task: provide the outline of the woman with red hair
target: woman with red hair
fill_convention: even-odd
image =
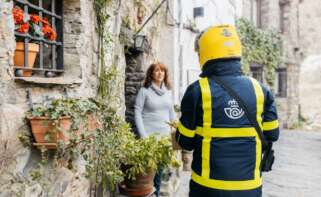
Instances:
[[[176,119],[175,113],[172,100],[171,86],[169,81],[168,70],[164,64],[160,63],[151,64],[147,70],[143,87],[140,89],[138,94],[136,98],[135,109],[135,121],[139,136],[143,138],[153,134],[167,135],[168,137],[170,134],[171,128],[166,122],[172,121]],[[158,197],[160,193],[160,189],[161,181],[162,170],[159,170],[156,174],[154,180],[154,185],[156,189],[155,194]]]

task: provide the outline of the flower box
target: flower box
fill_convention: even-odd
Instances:
[[[52,120],[47,117],[27,117],[30,122],[33,135],[35,139],[36,143],[40,144],[43,143],[57,143],[61,139],[64,143],[68,143],[70,137],[69,136],[69,132],[71,128],[72,122],[71,118],[67,116],[59,118],[57,121]],[[57,124],[58,122],[58,125],[54,125]]]

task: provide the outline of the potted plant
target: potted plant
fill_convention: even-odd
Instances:
[[[94,185],[91,191],[96,195],[98,188],[102,187],[105,192],[107,186],[111,191],[115,191],[117,184],[121,192],[130,196],[141,196],[150,193],[153,189],[153,180],[155,172],[158,168],[165,168],[170,165],[178,167],[179,163],[172,153],[171,143],[168,137],[157,138],[156,136],[152,136],[142,139],[137,139],[130,127],[121,116],[118,115],[117,110],[109,106],[103,102],[99,104],[99,119],[102,125],[95,131],[90,140],[84,140],[82,143],[83,149],[81,153],[86,162],[86,176]]]
[[[42,37],[51,41],[56,40],[57,35],[49,23],[47,18],[40,18],[38,15],[25,13],[19,6],[15,6],[12,11],[13,16],[15,25],[15,30],[19,33],[32,35],[33,36]],[[24,46],[25,48],[24,39],[18,38],[16,43],[16,47],[14,57],[14,65],[18,67],[24,67]],[[39,44],[33,41],[28,43],[28,62],[26,62],[27,67],[31,69],[33,68],[36,57],[39,50]],[[22,70],[22,77],[30,77],[32,74],[32,70]],[[42,24],[42,27],[39,25]]]
[[[121,192],[133,196],[139,196],[153,192],[153,180],[156,169],[165,168],[170,165],[177,167],[179,164],[173,153],[171,143],[168,137],[157,138],[156,136],[152,136],[142,139],[137,139],[130,127],[121,116],[118,115],[116,110],[102,102],[91,99],[59,99],[35,106],[28,114],[28,120],[36,119],[47,120],[48,122],[44,124],[46,126],[51,121],[54,128],[53,133],[57,136],[56,140],[65,143],[63,138],[57,138],[63,136],[56,134],[60,132],[65,135],[65,130],[71,136],[68,146],[62,146],[58,143],[56,154],[57,165],[67,165],[71,170],[72,166],[72,159],[80,155],[86,160],[86,177],[93,183],[91,192],[97,193],[99,187],[105,188],[109,186],[110,191],[115,191],[115,187],[119,184]],[[64,131],[61,131],[61,120],[65,116],[70,122]],[[91,118],[88,117],[92,117],[98,125],[96,124],[95,132],[92,132],[89,126]],[[50,140],[50,127],[47,127],[42,139],[46,139],[46,134],[48,131]],[[44,154],[44,162],[46,159],[46,154]]]
[[[92,182],[94,187],[91,191],[95,193],[94,197],[100,185],[105,190],[107,185],[111,191],[115,191],[115,186],[124,180],[125,175],[120,166],[125,163],[127,159],[126,157],[130,152],[131,147],[135,147],[136,139],[134,134],[131,130],[129,125],[125,122],[123,118],[119,116],[114,108],[110,107],[103,103],[100,106],[100,115],[101,125],[93,135],[91,140],[87,140],[83,142],[85,149],[82,155],[86,162],[86,176]]]
[[[126,161],[124,164],[122,169],[125,175],[125,179],[120,185],[120,189],[121,193],[130,196],[145,196],[153,192],[153,180],[156,170],[166,168],[171,164],[172,160],[173,152],[172,148],[171,143],[168,137],[162,137],[158,139],[153,135],[146,138],[140,139],[136,139],[136,141],[126,146],[127,150],[124,150],[126,157]]]
[[[95,114],[99,109],[97,105],[93,100],[87,99],[59,99],[41,104],[36,105],[33,109],[27,112],[27,119],[30,121],[31,129],[37,143],[57,143],[59,140],[66,144],[69,143],[69,139],[79,136],[83,132],[87,131],[91,131],[99,127],[99,124],[94,117]],[[53,148],[52,146],[48,146],[48,148]]]

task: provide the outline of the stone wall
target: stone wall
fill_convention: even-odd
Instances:
[[[27,90],[31,92],[32,102],[39,103],[49,99],[66,97],[77,98],[96,97],[99,83],[98,73],[98,36],[96,30],[96,18],[93,6],[93,1],[81,0],[65,0],[64,5],[64,65],[65,71],[62,75],[52,78],[46,78],[39,76],[35,76],[18,80],[14,78],[12,66],[15,47],[14,26],[11,11],[13,5],[12,2],[0,3],[0,126],[0,196],[81,196],[88,196],[90,184],[84,177],[84,164],[81,158],[73,162],[77,165],[75,170],[71,171],[63,167],[56,168],[53,173],[49,173],[47,189],[45,193],[42,183],[32,181],[30,177],[30,171],[35,168],[40,159],[40,151],[34,148],[24,147],[18,139],[18,134],[31,132],[24,121],[25,113],[29,108],[27,96]],[[119,109],[119,113],[125,116],[125,108],[128,122],[133,123],[133,108],[135,97],[144,77],[145,70],[152,62],[161,61],[168,65],[172,70],[171,63],[174,58],[173,50],[172,27],[167,24],[167,10],[165,4],[140,33],[147,35],[150,48],[145,52],[136,56],[125,51],[128,46],[132,46],[132,34],[126,36],[130,41],[126,41],[120,36],[121,26],[129,27],[134,34],[157,6],[159,2],[152,0],[146,1],[127,1],[120,4],[116,1],[105,9],[111,14],[107,25],[111,40],[105,48],[106,57],[105,62],[107,66],[116,65],[119,74],[115,82],[115,93],[113,97],[116,101],[110,104]]]
[[[125,83],[126,111],[126,121],[131,124],[136,133],[137,134],[135,122],[134,117],[134,108],[136,96],[139,90],[142,86],[145,75],[145,74],[142,67],[143,65],[143,55],[141,54],[126,54],[126,79]]]
[[[301,0],[299,7],[299,23],[300,27],[299,32],[300,40],[300,44],[302,48],[301,53],[302,63],[300,67],[300,101],[302,116],[308,121],[305,124],[305,129],[319,131],[321,127],[320,110],[320,91],[321,87],[319,82],[320,78],[321,68],[321,57],[320,59],[321,51],[321,42],[319,42],[321,39],[321,31],[319,27],[319,22],[321,18],[321,15],[318,9],[320,5],[315,1],[311,1]]]
[[[77,98],[95,97],[97,94],[98,83],[97,46],[98,37],[96,32],[95,15],[93,8],[93,1],[81,0],[65,0],[64,3],[64,61],[65,71],[63,75],[53,78],[31,77],[20,80],[15,80],[13,72],[13,57],[15,48],[14,25],[11,11],[13,6],[12,2],[1,2],[0,7],[0,125],[0,196],[64,196],[88,196],[89,182],[84,176],[84,162],[80,159],[75,161],[76,165],[75,171],[71,171],[63,167],[55,169],[54,173],[50,174],[48,189],[48,193],[44,192],[42,185],[37,182],[31,180],[29,174],[30,170],[34,168],[40,160],[40,151],[34,148],[24,147],[18,139],[18,135],[22,133],[29,133],[29,129],[24,120],[25,116],[25,112],[29,109],[27,97],[27,90],[30,90],[33,102],[38,103],[49,99],[66,97],[65,96]],[[106,65],[116,64],[119,71],[119,75],[117,79],[122,85],[117,91],[116,99],[120,113],[124,114],[124,89],[125,61],[124,50],[118,39],[120,27],[120,13],[113,15],[110,19],[110,33],[114,40],[106,50],[107,57],[106,60]]]
[[[300,50],[299,41],[298,28],[299,30],[298,21],[298,6],[299,0],[293,0],[291,1],[286,1],[284,5],[285,7],[284,21],[283,44],[283,58],[285,65],[284,65],[287,69],[287,102],[288,108],[286,122],[286,126],[289,128],[294,128],[298,126],[299,116],[299,88],[298,84],[299,80],[299,71],[300,73],[299,67],[300,63],[299,54]]]
[[[305,59],[301,66],[300,71],[300,97],[301,115],[306,121],[304,125],[305,129],[309,130],[320,131],[321,127],[321,102],[320,104],[321,97],[321,93],[320,95],[321,89],[320,83],[321,73],[321,55],[316,56],[312,56],[312,55]]]
[[[148,45],[148,49],[143,52],[138,52],[129,47],[133,43],[126,43],[128,48],[126,54],[126,77],[125,86],[126,108],[126,119],[135,129],[134,114],[134,105],[136,96],[143,83],[145,76],[145,72],[151,63],[162,62],[167,65],[170,71],[170,78],[172,79],[173,75],[171,75],[173,67],[171,62],[174,58],[172,51],[173,42],[172,37],[172,27],[166,24],[167,14],[166,3],[164,3],[150,21],[146,25],[139,34],[147,36]],[[144,14],[140,18],[137,13],[140,6],[133,2],[129,3],[123,7],[124,13],[124,18],[128,19],[126,28],[121,29],[129,35],[134,35],[137,30],[142,26],[142,22],[139,22],[139,20],[145,21],[151,15],[154,10],[158,6],[159,2],[151,0],[141,2],[145,10]]]
[[[312,1],[302,0],[300,4],[299,5],[299,22],[300,28],[299,32],[300,38],[300,42],[306,58],[310,55],[320,55],[321,53],[321,45],[319,41],[321,40],[321,30],[319,27],[321,17],[321,13],[319,11],[319,7],[320,7],[317,1]]]

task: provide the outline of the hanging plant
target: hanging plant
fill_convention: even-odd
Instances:
[[[274,85],[275,74],[275,70],[281,62],[281,42],[279,34],[276,33],[270,30],[263,30],[256,27],[249,21],[246,19],[242,18],[236,21],[238,31],[242,44],[242,68],[245,73],[249,73],[250,67],[251,64],[255,63],[263,65],[265,79],[268,84],[272,86]]]

